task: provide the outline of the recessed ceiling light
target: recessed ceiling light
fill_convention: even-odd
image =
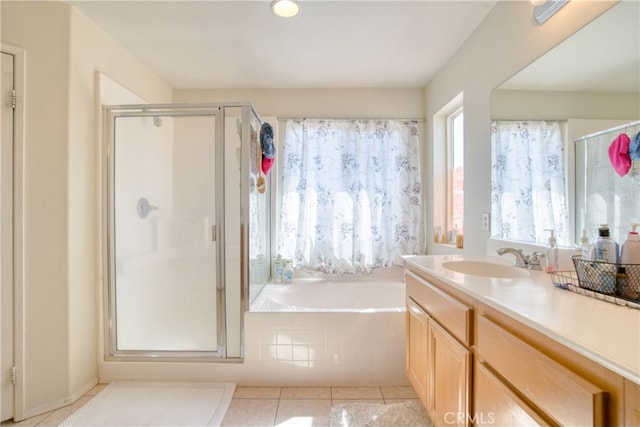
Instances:
[[[273,0],[271,3],[271,8],[274,13],[279,16],[287,18],[296,16],[300,11],[300,6],[296,0]]]

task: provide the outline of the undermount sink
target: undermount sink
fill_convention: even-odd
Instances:
[[[528,271],[522,268],[513,266],[482,261],[460,260],[458,261],[448,261],[443,263],[442,267],[452,271],[464,274],[483,277],[504,278],[512,278],[525,277],[529,275]]]

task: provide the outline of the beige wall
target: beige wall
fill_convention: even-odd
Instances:
[[[2,43],[26,50],[24,163],[22,170],[24,185],[24,298],[24,385],[18,389],[23,391],[24,415],[29,416],[65,405],[79,396],[97,380],[97,317],[96,302],[101,276],[98,263],[97,216],[98,160],[96,99],[95,72],[103,71],[153,102],[171,102],[171,88],[69,5],[62,2],[23,2],[1,1]]]
[[[569,3],[543,25],[536,25],[532,17],[533,5],[525,1],[502,1],[497,3],[486,18],[449,61],[428,84],[425,93],[425,115],[427,119],[426,161],[424,173],[429,177],[441,175],[444,161],[433,156],[442,142],[433,138],[433,116],[459,93],[463,92],[465,147],[465,226],[464,247],[462,251],[434,244],[430,234],[427,239],[429,253],[458,253],[477,254],[485,252],[490,231],[482,231],[482,212],[490,212],[490,192],[491,174],[490,149],[491,91],[534,60],[615,4],[615,2],[597,2],[575,1]],[[442,201],[435,201],[433,208],[427,208],[427,232],[433,233],[434,211],[442,209]],[[425,186],[428,200],[433,200],[437,183],[427,177]]]

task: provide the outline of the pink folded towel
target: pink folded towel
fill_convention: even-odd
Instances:
[[[624,133],[621,133],[613,140],[608,150],[608,154],[612,165],[617,174],[622,177],[627,174],[631,166],[631,159],[629,155],[629,151],[630,139],[628,135]]]

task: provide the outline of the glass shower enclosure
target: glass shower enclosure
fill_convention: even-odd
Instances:
[[[258,149],[261,120],[250,104],[195,104],[107,106],[103,108],[104,147],[103,154],[103,231],[105,286],[105,357],[109,360],[237,360],[243,357],[243,314],[254,296],[269,279],[269,192],[258,193],[254,185],[259,169]]]

